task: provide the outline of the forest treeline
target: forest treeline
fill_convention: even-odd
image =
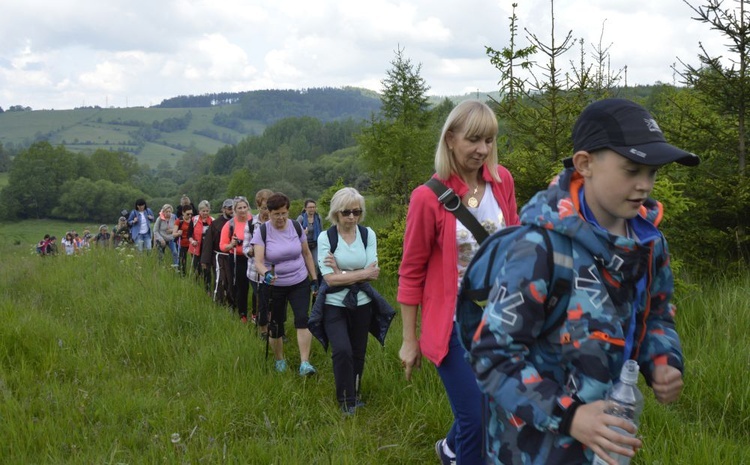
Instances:
[[[336,88],[326,87],[300,90],[263,90],[229,93],[213,93],[196,96],[192,95],[175,97],[163,100],[156,108],[192,108],[239,104],[239,109],[221,116],[222,126],[227,126],[232,119],[238,120],[242,119],[262,121],[268,125],[285,118],[310,116],[325,122],[341,119],[342,115],[357,120],[366,120],[380,108],[380,101],[376,93],[353,87]]]
[[[124,209],[131,208],[135,199],[142,197],[157,207],[164,203],[174,203],[183,192],[196,199],[207,199],[218,206],[225,197],[236,195],[252,196],[261,186],[288,192],[293,198],[318,195],[337,180],[364,188],[367,181],[356,167],[357,158],[350,149],[356,145],[355,137],[363,123],[351,120],[324,123],[314,118],[286,118],[270,127],[260,136],[249,137],[234,146],[227,146],[214,155],[187,154],[173,166],[164,162],[154,169],[138,163],[138,158],[127,152],[99,150],[90,155],[73,152],[62,146],[54,146],[45,141],[37,142],[10,160],[0,146],[0,161],[4,160],[10,166],[8,184],[0,193],[3,219],[50,218],[110,222]]]

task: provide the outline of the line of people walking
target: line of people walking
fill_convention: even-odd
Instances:
[[[306,377],[318,372],[311,360],[313,333],[326,349],[331,345],[337,401],[343,413],[350,416],[365,405],[360,394],[368,336],[372,332],[382,345],[395,312],[390,305],[369,283],[379,277],[376,232],[359,224],[365,217],[365,199],[355,188],[344,188],[334,194],[327,219],[334,226],[324,231],[315,200],[305,200],[305,210],[295,219],[290,218],[290,199],[284,194],[261,188],[253,200],[258,215],[252,215],[250,202],[243,195],[224,200],[218,217],[212,218],[208,201],[200,202],[197,216],[188,197],[183,196],[177,213],[166,203],[156,216],[142,199],[138,199],[126,220],[134,247],[141,252],[156,247],[161,261],[171,257],[171,263],[182,275],[193,274],[215,302],[232,309],[243,324],[253,323],[272,354],[275,372],[289,371],[289,362],[285,355],[287,307],[291,307],[299,355],[298,375]],[[310,316],[311,302],[316,304]]]

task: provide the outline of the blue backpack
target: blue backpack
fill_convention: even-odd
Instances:
[[[567,310],[573,278],[572,244],[570,239],[555,232],[551,232],[546,229],[530,225],[507,227],[495,233],[484,241],[467,268],[459,290],[456,308],[456,318],[459,339],[466,350],[470,350],[475,333],[483,317],[483,313],[488,301],[492,299],[491,294],[500,268],[494,266],[496,259],[507,251],[510,245],[531,231],[536,231],[541,235],[547,251],[548,269],[551,270],[550,291],[545,299],[544,307],[546,316],[542,331],[542,337],[563,323],[567,315]]]

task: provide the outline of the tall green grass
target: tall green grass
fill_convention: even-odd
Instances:
[[[182,278],[150,256],[129,252],[93,250],[80,256],[37,257],[29,254],[26,247],[0,243],[3,265],[0,271],[0,434],[0,463],[71,464],[209,463],[248,464],[437,464],[432,446],[449,428],[452,416],[435,368],[427,362],[411,383],[405,383],[398,358],[401,328],[397,317],[382,349],[371,337],[361,391],[368,405],[351,418],[341,417],[335,399],[330,356],[314,341],[312,360],[319,374],[302,379],[293,371],[278,375],[265,357],[265,346],[251,325],[244,325],[224,308],[214,304],[191,279]],[[750,464],[750,392],[744,378],[750,367],[749,317],[750,279],[739,280],[703,283],[702,292],[682,298],[678,315],[687,361],[686,386],[682,401],[667,407],[656,404],[649,393],[641,431],[645,443],[634,464]],[[382,276],[376,287],[395,304],[396,276]],[[284,349],[293,369],[299,361],[290,320],[287,329],[291,339]]]

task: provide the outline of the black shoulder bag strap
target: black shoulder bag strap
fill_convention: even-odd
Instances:
[[[488,237],[488,233],[476,218],[468,211],[454,191],[446,186],[440,181],[434,177],[425,183],[437,196],[440,203],[460,221],[474,236],[479,245]]]

